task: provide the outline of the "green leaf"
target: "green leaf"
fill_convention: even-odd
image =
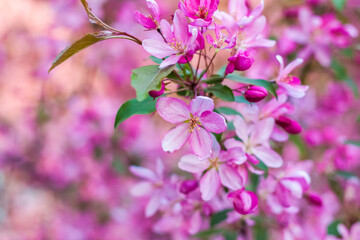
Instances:
[[[202,82],[209,84],[216,84],[221,83],[224,79],[224,78],[220,76],[215,75],[213,76],[212,76],[209,78],[205,80],[202,80]]]
[[[244,98],[244,96],[235,96],[235,102],[240,103],[252,104],[249,102],[249,101]]]
[[[205,89],[206,92],[208,92],[212,93],[217,97],[225,101],[231,102],[235,101],[235,99],[233,93],[233,92],[228,86],[217,84],[218,85],[211,86]]]
[[[302,138],[298,135],[290,135],[290,137],[289,137],[292,142],[296,145],[300,153],[303,158],[306,158],[306,155],[308,151],[307,150],[306,144],[304,142]]]
[[[136,99],[132,99],[124,103],[120,108],[117,113],[115,121],[114,128],[116,128],[124,121],[130,117],[134,115],[142,115],[149,114],[155,111],[156,109],[155,105],[157,101],[153,100],[149,95],[144,101],[140,102]]]
[[[356,175],[350,172],[346,171],[336,171],[335,173],[340,176],[346,179],[352,178],[353,177],[357,177]]]
[[[227,230],[223,230],[223,233],[222,234],[225,239],[226,240],[236,240],[237,238],[237,233],[234,231]]]
[[[224,209],[224,210],[217,212],[212,215],[210,220],[210,224],[211,228],[227,219],[227,214],[232,211],[234,210],[232,209]]]
[[[344,79],[348,77],[347,69],[335,59],[332,59],[331,66],[331,67],[334,72],[335,76],[336,79],[341,80],[346,80]]]
[[[233,73],[228,75],[227,74],[226,78],[233,81],[241,83],[254,85],[264,87],[266,90],[277,98],[277,95],[274,87],[273,84],[265,80],[259,79],[250,79],[239,75],[235,73]]]
[[[360,147],[360,141],[355,141],[349,140],[344,143],[348,144],[353,145]]]
[[[235,126],[234,126],[233,122],[228,122],[227,125],[227,129],[228,131],[232,131],[235,130]]]
[[[337,11],[342,11],[344,8],[346,4],[346,0],[332,0],[333,5]]]
[[[217,112],[225,115],[238,115],[242,116],[239,112],[234,109],[227,107],[220,107],[216,109]]]
[[[208,229],[210,230],[201,231],[197,233],[194,235],[193,236],[193,237],[200,238],[204,239],[204,238],[206,239],[214,235],[218,235],[222,233],[223,230],[221,229]]]
[[[56,67],[80,51],[94,44],[104,40],[116,38],[126,39],[130,39],[128,37],[120,36],[108,31],[101,31],[95,33],[87,34],[83,37],[68,47],[66,48],[61,52],[60,52],[52,64],[51,69],[50,67],[49,72]]]
[[[153,56],[150,56],[150,58],[153,62],[157,64],[160,64],[164,61],[161,59],[157,58]]]
[[[265,224],[263,223],[262,222],[261,218],[256,218],[255,221],[255,225],[252,227],[253,231],[253,239],[256,240],[268,240],[269,238],[268,230]]]
[[[334,236],[341,237],[341,236],[338,231],[337,228],[337,226],[342,222],[340,221],[342,220],[338,219],[336,220],[335,220],[328,225],[327,231],[328,235],[332,235]]]
[[[131,86],[135,88],[138,101],[141,101],[145,99],[148,95],[149,91],[153,90],[157,90],[157,91],[161,89],[161,81],[166,77],[174,70],[175,66],[176,65],[169,66],[162,69],[159,69],[159,65],[147,65],[149,66],[145,66],[132,70],[131,82]]]

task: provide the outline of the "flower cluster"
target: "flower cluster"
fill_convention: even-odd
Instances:
[[[60,52],[50,68],[52,80],[44,81],[50,57],[59,50],[59,41],[80,29],[91,31],[76,3],[52,0],[51,4],[34,1],[33,9],[53,8],[54,20],[46,30],[51,36],[31,39],[38,30],[28,21],[21,22],[31,29],[28,34],[16,24],[4,27],[17,30],[6,34],[0,33],[10,50],[0,48],[0,73],[6,77],[30,75],[24,91],[12,81],[0,88],[5,100],[14,93],[11,103],[0,116],[0,190],[4,193],[0,198],[0,239],[183,239],[284,240],[312,239],[316,240],[357,239],[360,227],[360,151],[358,87],[360,77],[356,70],[360,61],[357,42],[359,24],[356,1],[335,1],[326,0],[295,2],[260,0],[182,0],[174,2],[159,0],[139,0],[116,3],[110,0],[81,2],[91,23],[96,25],[97,32],[89,33]],[[101,41],[94,51],[75,56],[71,65],[58,66],[80,51]],[[30,72],[28,66],[19,69],[16,65],[28,56],[36,56],[26,64],[37,64]],[[18,51],[19,38],[42,50],[33,52],[31,47]],[[62,80],[69,79],[69,73],[74,74],[72,79],[61,86]],[[40,91],[40,100],[29,93]],[[11,0],[3,9],[14,8]],[[23,111],[11,117],[18,107]],[[29,225],[25,219],[36,219]],[[20,54],[20,60],[12,62]]]

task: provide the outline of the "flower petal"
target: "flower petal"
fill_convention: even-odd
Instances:
[[[131,188],[130,192],[133,196],[138,197],[147,195],[151,192],[153,191],[152,183],[151,183],[147,181],[142,181],[135,185]]]
[[[303,59],[299,58],[296,59],[288,64],[284,69],[283,72],[283,76],[286,76],[290,74],[295,68],[303,63]]]
[[[207,131],[217,133],[217,134],[221,133],[225,131],[227,127],[224,117],[216,113],[208,111],[201,113],[200,121],[202,125]]]
[[[188,42],[189,36],[188,23],[186,18],[184,14],[181,10],[176,10],[173,21],[173,24],[174,34],[177,40],[185,44]]]
[[[130,172],[136,176],[150,181],[157,181],[157,178],[154,172],[146,168],[138,166],[130,166],[129,169]]]
[[[207,97],[199,96],[198,96],[190,102],[189,109],[192,114],[200,117],[202,113],[206,111],[211,111],[211,113],[214,109],[214,103],[212,99]]]
[[[221,164],[219,167],[219,174],[220,180],[222,184],[223,185],[233,190],[239,189],[243,187],[243,180],[236,170],[227,164]]]
[[[263,161],[266,166],[274,168],[278,168],[282,166],[283,162],[283,160],[281,156],[273,150],[269,148],[263,146],[259,146],[259,147],[252,148],[253,153],[262,161]]]
[[[157,100],[156,107],[157,111],[160,116],[165,120],[171,123],[180,123],[187,120],[190,116],[190,111],[189,113],[188,107],[185,102],[181,100],[176,98],[166,97],[161,97]]]
[[[254,146],[258,144],[262,144],[268,141],[269,138],[273,130],[274,124],[274,119],[272,118],[267,118],[259,121],[255,124],[250,137],[250,141],[253,145]]]
[[[201,196],[204,201],[208,201],[212,199],[215,196],[217,191],[220,186],[220,180],[218,174],[214,168],[211,168],[210,170],[205,173],[202,177],[200,181],[200,188]]]
[[[193,154],[189,154],[184,156],[179,160],[178,167],[183,170],[192,173],[200,173],[207,169],[210,165],[210,161],[209,161],[206,159],[200,158],[200,157]]]
[[[190,134],[189,130],[188,129],[188,124],[183,123],[185,124],[180,124],[176,127],[169,131],[165,136],[162,142],[162,146],[163,150],[169,152],[173,152],[181,148],[189,138]]]
[[[160,64],[159,68],[161,69],[166,67],[172,65],[176,64],[181,59],[182,55],[172,55],[166,59]]]
[[[236,116],[234,120],[234,125],[236,133],[239,138],[246,143],[248,140],[248,127],[246,123],[243,118],[239,117],[241,116]]]
[[[193,153],[201,157],[207,158],[206,157],[210,156],[210,155],[212,151],[211,149],[212,145],[212,138],[210,134],[205,129],[198,127],[197,126],[191,134],[190,133],[189,143],[192,149]]]
[[[145,211],[145,215],[146,217],[150,217],[154,215],[160,207],[161,205],[161,193],[157,191],[157,192],[154,193],[152,197],[149,201],[146,207]]]
[[[163,58],[177,53],[177,51],[172,48],[166,43],[163,41],[155,39],[145,39],[144,41],[143,39],[142,45],[147,52],[152,55],[158,58]]]

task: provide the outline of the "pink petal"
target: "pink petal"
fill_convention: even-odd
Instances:
[[[168,21],[167,21],[163,19],[163,21],[162,19],[160,23],[161,31],[161,32],[166,40],[169,42],[172,42],[173,41],[175,37],[171,29],[171,26]]]
[[[232,138],[225,140],[224,144],[227,150],[228,149],[235,148],[239,147],[240,148],[244,151],[245,150],[245,146],[242,142],[238,141],[233,138]]]
[[[274,124],[274,119],[272,118],[267,118],[259,121],[255,124],[249,140],[253,145],[254,146],[258,144],[262,144],[268,141],[273,130]]]
[[[187,43],[189,36],[188,23],[186,18],[184,14],[181,10],[176,10],[173,22],[174,34],[177,39],[177,41],[179,41],[183,43]]]
[[[221,149],[221,146],[220,145],[213,134],[210,134],[212,138],[212,150],[211,159],[215,159],[219,157]]]
[[[238,165],[240,165],[244,163],[247,159],[247,158],[242,148],[238,147],[233,147],[235,148],[230,148],[229,150],[225,152],[223,150],[223,153],[220,158],[221,158],[221,161],[226,161],[224,162],[232,161]]]
[[[171,123],[180,123],[186,121],[190,116],[190,112],[189,112],[187,104],[183,101],[179,99],[175,98],[167,97],[161,97],[157,100],[156,107],[157,111],[160,116],[165,120]]]
[[[351,239],[357,239],[355,238],[360,236],[360,222],[356,222],[358,223],[354,223],[351,228]]]
[[[191,113],[195,116],[199,116],[200,117],[202,113],[206,111],[211,111],[211,113],[214,109],[214,103],[212,99],[207,97],[206,97],[201,96],[197,97],[190,102],[189,109]]]
[[[162,146],[163,150],[169,152],[173,152],[176,150],[180,149],[186,142],[189,139],[190,133],[188,129],[188,124],[184,123],[183,124],[179,124],[179,125],[168,132],[165,136],[162,142]]]
[[[205,157],[211,156],[210,155],[212,151],[211,149],[212,145],[212,138],[210,134],[205,129],[198,127],[196,127],[190,135],[189,142],[190,145],[193,152],[194,153],[199,156],[202,157],[207,158]]]
[[[279,81],[278,85],[284,88],[289,96],[296,98],[301,98],[305,96],[305,92],[308,90],[309,86],[303,85],[292,85],[280,82]]]
[[[248,127],[246,123],[243,118],[239,117],[241,116],[236,116],[234,122],[235,130],[238,137],[246,143],[247,142],[249,137],[248,132]]]
[[[339,224],[337,227],[338,232],[340,233],[343,238],[344,239],[348,239],[349,237],[349,233],[345,225],[343,224]]]
[[[156,173],[159,179],[163,179],[164,169],[164,165],[161,159],[159,157],[156,161]]]
[[[158,19],[159,17],[159,7],[156,1],[154,0],[146,0],[148,8],[152,10],[153,13],[155,18]]]
[[[220,186],[220,182],[218,174],[214,168],[211,168],[210,170],[205,173],[202,177],[200,181],[200,188],[201,196],[204,201],[208,201],[212,199],[216,194],[218,189]]]
[[[315,58],[318,60],[321,65],[325,67],[329,67],[331,63],[331,54],[330,49],[324,46],[321,46],[317,45],[314,49]]]
[[[163,58],[174,54],[178,52],[172,48],[166,43],[163,41],[155,39],[145,39],[144,41],[143,39],[142,45],[147,52],[154,56],[158,58]]]
[[[282,181],[281,179],[281,184],[290,191],[292,196],[299,199],[301,198],[303,193],[303,189],[300,183],[299,182],[285,179],[283,179]]]
[[[157,181],[158,178],[157,177],[154,172],[146,168],[138,166],[130,166],[129,169],[130,172],[136,176],[150,181]]]
[[[263,146],[258,146],[260,147],[256,147],[252,148],[252,152],[262,161],[263,161],[266,166],[273,168],[277,168],[282,166],[283,161],[280,155],[271,149]]]
[[[290,74],[295,68],[303,63],[303,59],[299,58],[297,58],[286,66],[283,71],[283,75],[286,76]]]
[[[144,181],[135,185],[131,188],[130,193],[134,196],[138,197],[147,195],[151,192],[153,191],[153,184],[149,182],[145,181]]]
[[[275,126],[271,135],[271,139],[275,140],[273,141],[283,142],[287,141],[289,137],[289,134],[284,130],[283,129],[276,126]]]
[[[172,55],[166,59],[160,64],[159,68],[161,69],[166,67],[172,65],[176,64],[181,59],[182,55]]]
[[[202,125],[207,131],[217,133],[217,134],[221,133],[225,131],[227,127],[224,117],[216,113],[208,111],[201,113],[200,121]]]
[[[199,232],[200,229],[202,224],[202,219],[200,211],[195,211],[195,212],[190,219],[188,231],[188,233],[192,235],[198,232]]]
[[[161,205],[161,193],[157,191],[158,192],[155,192],[151,199],[149,201],[146,207],[145,211],[145,215],[146,217],[150,217],[154,215],[160,207]]]
[[[239,189],[243,187],[243,182],[242,178],[235,169],[230,166],[227,164],[221,164],[219,167],[219,174],[220,180],[222,184],[223,185],[233,190]]]
[[[187,155],[186,155],[181,158],[178,164],[178,167],[183,170],[192,173],[201,173],[205,170],[210,166],[210,161],[209,161],[206,159],[201,158],[198,156],[191,154]]]

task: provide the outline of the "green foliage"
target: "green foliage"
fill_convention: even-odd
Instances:
[[[234,210],[232,209],[224,209],[224,210],[217,212],[212,215],[210,220],[210,224],[211,228],[227,219],[227,214],[232,211]]]
[[[335,78],[338,80],[343,81],[352,89],[354,96],[358,97],[359,96],[359,92],[358,87],[354,81],[349,77],[348,72],[344,65],[343,65],[335,59],[333,59],[331,65],[331,67],[334,73]]]
[[[239,75],[235,73],[234,73],[227,75],[226,78],[233,81],[241,83],[254,85],[264,87],[266,90],[277,98],[277,95],[273,84],[265,80],[259,79],[250,79]]]
[[[347,0],[331,0],[334,7],[337,11],[342,11],[344,8],[346,4]]]
[[[235,102],[240,103],[252,104],[249,102],[249,101],[244,98],[244,96],[235,96]]]
[[[346,179],[352,178],[353,177],[357,177],[356,175],[350,172],[346,171],[336,171],[335,173],[340,176]]]
[[[327,231],[328,235],[332,235],[337,237],[341,237],[341,236],[338,231],[337,228],[337,226],[342,222],[340,221],[342,220],[338,219],[336,220],[335,220],[328,225]]]
[[[164,61],[161,59],[157,58],[153,56],[150,56],[150,58],[153,62],[157,64],[160,64]]]
[[[344,143],[348,144],[353,145],[360,147],[360,141],[355,141],[349,140]]]
[[[132,70],[131,82],[131,86],[135,88],[138,102],[139,101],[143,101],[148,95],[149,91],[154,90],[160,91],[161,87],[161,81],[166,77],[174,70],[175,66],[176,65],[169,66],[162,69],[161,68],[160,70],[158,65],[147,65],[149,66],[145,66],[135,69]]]
[[[87,34],[83,37],[68,47],[66,48],[61,52],[60,52],[52,64],[51,69],[50,67],[49,72],[62,63],[80,51],[94,44],[104,40],[116,38],[127,39],[132,40],[127,37],[123,36],[120,36],[108,31],[101,31],[99,32]]]
[[[209,84],[216,84],[221,83],[224,79],[224,78],[218,75],[211,75],[213,76],[209,76],[211,77],[205,80],[202,80],[202,82]]]
[[[237,115],[242,116],[239,112],[234,109],[227,107],[220,107],[216,109],[216,112],[226,115]]]
[[[117,113],[114,125],[114,128],[116,128],[124,121],[130,117],[134,115],[142,115],[149,114],[155,111],[156,109],[155,105],[157,101],[153,100],[149,95],[144,101],[140,102],[136,99],[132,99],[124,103],[120,108]]]
[[[231,102],[235,101],[234,95],[232,90],[227,86],[225,85],[217,84],[213,86],[211,86],[205,89],[206,92],[209,92],[213,94],[217,97],[225,101]]]

